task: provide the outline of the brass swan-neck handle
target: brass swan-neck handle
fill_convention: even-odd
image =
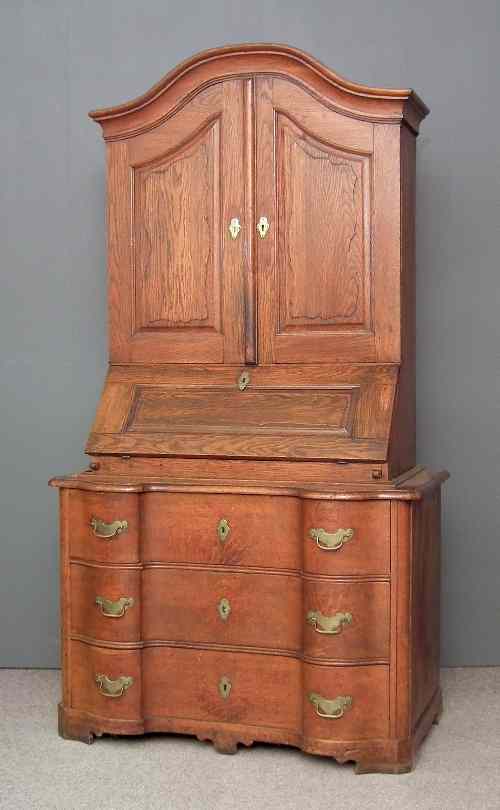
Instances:
[[[317,715],[322,718],[329,719],[339,719],[343,717],[346,711],[352,707],[353,701],[352,696],[338,696],[332,700],[324,698],[317,693],[311,692],[308,696],[309,701],[315,706]]]
[[[106,674],[95,674],[95,680],[100,692],[107,697],[114,698],[121,698],[127,690],[133,685],[134,681],[133,676],[121,676],[115,680],[110,679]]]
[[[307,613],[306,620],[309,624],[313,626],[316,632],[320,634],[335,635],[340,634],[344,627],[352,624],[352,614],[349,612],[338,612],[331,616],[324,615],[321,611],[316,610],[312,610]]]
[[[134,605],[134,599],[131,597],[121,597],[117,600],[113,601],[101,596],[96,596],[95,602],[104,617],[119,618],[125,615],[126,611]]]
[[[90,521],[90,526],[95,536],[105,539],[111,539],[115,537],[128,530],[128,522],[125,520],[116,520],[110,523],[107,523],[96,517],[92,517]]]
[[[332,533],[328,533],[324,528],[311,528],[308,535],[314,540],[320,549],[328,551],[336,551],[341,549],[345,543],[351,540],[354,535],[354,529],[350,528],[340,528]]]

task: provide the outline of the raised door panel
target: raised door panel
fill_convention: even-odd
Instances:
[[[136,288],[134,317],[136,331],[151,329],[170,330],[181,329],[220,334],[220,233],[219,212],[221,193],[220,160],[220,118],[216,119],[182,148],[134,170],[134,211],[132,230],[134,241]]]
[[[109,144],[109,219],[111,358],[113,362],[184,363],[241,363],[245,357],[245,315],[243,289],[244,279],[245,233],[237,240],[232,240],[227,226],[234,216],[245,219],[245,190],[242,182],[236,182],[247,159],[244,140],[244,82],[233,81],[215,84],[199,92],[157,127],[128,140]]]
[[[277,224],[278,238],[277,265],[277,284],[279,300],[278,334],[316,331],[329,333],[341,330],[369,332],[371,327],[370,304],[369,197],[369,157],[355,155],[320,141],[299,127],[286,115],[278,113],[276,117],[278,174]]]
[[[348,361],[365,362],[398,359],[398,321],[389,325],[390,316],[398,313],[398,254],[381,254],[375,241],[392,239],[398,245],[398,192],[382,178],[374,124],[347,117],[305,89],[283,79],[260,78],[257,84],[256,217],[267,216],[270,230],[257,241],[257,255],[259,290],[259,358],[262,363],[343,362]],[[385,160],[387,165],[397,165],[397,144],[391,144],[395,148]],[[380,207],[384,211],[382,233]],[[380,143],[382,151],[388,146]]]

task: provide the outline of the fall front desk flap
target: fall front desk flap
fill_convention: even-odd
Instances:
[[[387,460],[396,399],[398,366],[390,364],[265,367],[165,366],[118,365],[110,367],[97,413],[86,449],[88,454],[173,455],[249,458],[372,461]]]

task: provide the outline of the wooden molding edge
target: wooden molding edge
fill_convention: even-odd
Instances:
[[[346,112],[370,119],[370,107],[375,121],[404,122],[417,134],[420,122],[430,111],[413,89],[371,87],[348,80],[303,51],[285,44],[263,43],[243,43],[206,50],[190,57],[182,62],[142,95],[119,105],[92,110],[88,115],[102,125],[106,139],[115,139],[133,134],[132,117],[152,106],[171,88],[182,79],[192,74],[191,78],[196,75],[194,87],[200,87],[211,83],[219,78],[226,78],[253,73],[284,73],[284,67],[296,80],[303,81],[307,74],[326,83],[324,88],[345,99],[347,107]],[[152,116],[153,125],[157,113]]]

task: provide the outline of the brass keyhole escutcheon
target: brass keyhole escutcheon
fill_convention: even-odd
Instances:
[[[264,239],[267,234],[269,230],[270,225],[266,216],[261,216],[257,225],[257,230],[261,238]]]
[[[224,699],[228,699],[231,691],[232,686],[231,682],[229,678],[224,676],[220,679],[218,687],[220,695]]]
[[[218,611],[221,618],[224,622],[228,619],[231,612],[231,606],[229,600],[226,598],[222,598],[218,605]]]
[[[226,519],[221,519],[218,525],[217,530],[218,537],[221,544],[224,545],[228,538],[230,534],[231,530],[229,523]]]
[[[236,240],[241,230],[241,226],[238,218],[235,217],[231,219],[229,226],[229,231],[231,236],[233,240]]]
[[[241,374],[238,380],[238,387],[240,391],[244,391],[248,386],[250,383],[250,373],[246,370],[241,373]]]

